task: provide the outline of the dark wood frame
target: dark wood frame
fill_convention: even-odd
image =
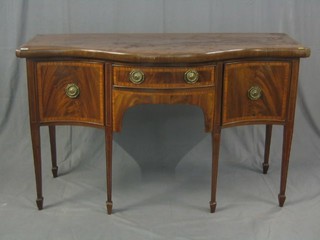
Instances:
[[[37,197],[36,202],[39,210],[43,208],[42,179],[40,139],[40,126],[47,125],[49,129],[53,178],[58,176],[58,168],[57,163],[55,126],[64,124],[81,125],[103,128],[105,132],[106,166],[107,198],[106,205],[108,214],[111,214],[113,205],[112,200],[112,146],[113,132],[121,131],[121,124],[124,112],[129,108],[137,104],[147,103],[158,104],[173,104],[180,103],[196,105],[202,108],[205,120],[205,130],[212,134],[212,175],[211,188],[210,211],[215,213],[216,207],[216,195],[218,172],[219,148],[222,128],[250,124],[265,124],[266,128],[264,160],[262,166],[263,174],[267,173],[269,166],[269,158],[272,130],[272,125],[277,124],[283,125],[283,142],[280,190],[278,197],[279,206],[283,206],[286,198],[285,194],[291,145],[294,125],[295,104],[297,93],[299,69],[299,58],[309,56],[310,50],[294,43],[277,48],[260,46],[259,51],[246,50],[230,52],[226,50],[225,53],[219,51],[209,59],[205,54],[197,54],[184,57],[171,55],[166,58],[159,50],[149,49],[156,56],[143,58],[132,54],[124,55],[123,59],[119,59],[119,55],[113,55],[106,51],[104,56],[100,51],[93,54],[82,49],[69,51],[69,46],[62,50],[50,45],[46,48],[37,49],[38,43],[34,44],[31,42],[17,50],[17,56],[27,58],[27,69],[30,124],[36,182]],[[59,121],[43,122],[39,116],[39,101],[37,71],[36,67],[38,62],[44,63],[54,61],[100,61],[104,63],[104,100],[103,104],[104,114],[104,121],[103,125],[91,122],[76,121],[68,122]],[[289,83],[286,90],[288,94],[285,107],[286,111],[284,120],[262,120],[257,118],[256,121],[248,121],[244,120],[224,125],[222,121],[222,115],[224,79],[224,67],[226,63],[235,62],[247,62],[250,61],[282,61],[290,63],[291,68]],[[154,67],[151,73],[157,71],[157,67],[161,67],[162,72],[158,72],[156,76],[161,76],[165,70],[178,72],[183,68],[193,68],[210,65],[215,68],[213,78],[213,86],[189,85],[181,88],[167,83],[158,87],[156,80],[146,89],[145,85],[130,87],[132,85],[124,83],[124,86],[115,86],[114,81],[114,66],[121,72],[121,66],[124,65],[127,72],[128,61],[132,67]],[[170,76],[172,82],[181,86],[178,74]],[[239,43],[244,48],[255,44],[254,34],[253,39],[246,43]],[[280,35],[285,43],[290,41],[289,37]],[[55,36],[49,36],[48,39],[55,40]],[[203,40],[210,36],[203,34]],[[84,43],[90,45],[90,36],[89,40]],[[87,47],[94,50],[94,45]],[[233,34],[232,39],[236,43]],[[230,40],[230,36],[225,37]]]

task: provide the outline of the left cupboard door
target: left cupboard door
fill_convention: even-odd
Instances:
[[[101,62],[79,61],[42,61],[36,63],[36,76],[39,110],[39,119],[41,123],[54,123],[59,124],[82,123],[92,125],[104,126],[104,64]]]

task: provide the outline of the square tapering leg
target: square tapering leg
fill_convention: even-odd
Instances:
[[[266,129],[265,144],[265,150],[263,166],[263,174],[267,174],[269,167],[269,163],[270,147],[271,143],[272,129],[272,125],[266,125]]]
[[[58,175],[57,156],[56,158],[56,139],[55,126],[49,126],[49,131],[50,143],[51,153],[52,169],[52,173],[54,178],[56,178]]]
[[[36,184],[37,198],[36,203],[39,210],[41,210],[43,207],[42,185],[42,171],[41,162],[40,133],[40,126],[39,124],[31,123],[31,132],[32,144],[34,159],[34,165]]]
[[[219,155],[221,130],[219,129],[220,130],[216,132],[212,132],[212,173],[211,192],[210,211],[211,213],[215,212],[217,203],[216,200],[217,181],[218,173],[218,165]]]
[[[110,127],[106,127],[105,131],[106,151],[106,169],[107,177],[106,175],[107,189],[107,200],[106,205],[107,209],[107,213],[110,214],[112,213],[112,208],[113,204],[112,201],[112,145],[113,137],[112,130]]]

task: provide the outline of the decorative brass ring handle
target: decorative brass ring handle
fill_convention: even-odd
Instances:
[[[184,75],[184,80],[188,83],[193,84],[191,83],[196,83],[198,81],[199,77],[199,75],[197,71],[193,69],[189,69],[191,70],[186,71]]]
[[[144,74],[141,70],[137,69],[133,69],[130,73],[129,75],[129,79],[132,83],[137,84],[141,84],[144,80]]]
[[[260,87],[256,86],[252,86],[248,91],[248,98],[251,100],[258,100],[262,95],[262,91]]]
[[[76,84],[72,83],[70,85],[69,83],[65,89],[65,92],[68,97],[71,98],[76,98],[78,97],[80,93],[80,89],[79,88]]]

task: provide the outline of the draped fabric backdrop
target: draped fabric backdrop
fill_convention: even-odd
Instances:
[[[320,235],[320,102],[319,98],[320,82],[320,0],[93,0],[0,0],[0,239],[67,239],[71,240],[90,239],[155,239],[202,239],[284,239],[318,239]],[[287,187],[287,200],[283,209],[277,206],[277,197],[279,186],[282,137],[282,127],[274,127],[270,158],[271,166],[267,175],[260,174],[264,148],[264,126],[248,126],[223,129],[219,167],[217,213],[209,214],[211,153],[211,136],[204,132],[204,119],[200,109],[192,106],[141,105],[127,111],[124,119],[122,132],[114,135],[113,176],[114,215],[105,215],[105,165],[104,132],[100,129],[64,126],[57,127],[57,140],[59,176],[56,180],[51,175],[50,151],[47,126],[41,129],[43,165],[44,211],[37,211],[35,203],[35,186],[28,112],[25,59],[16,59],[14,51],[17,47],[37,34],[70,33],[98,33],[102,32],[284,32],[311,49],[311,58],[301,59],[301,64],[295,124]]]

